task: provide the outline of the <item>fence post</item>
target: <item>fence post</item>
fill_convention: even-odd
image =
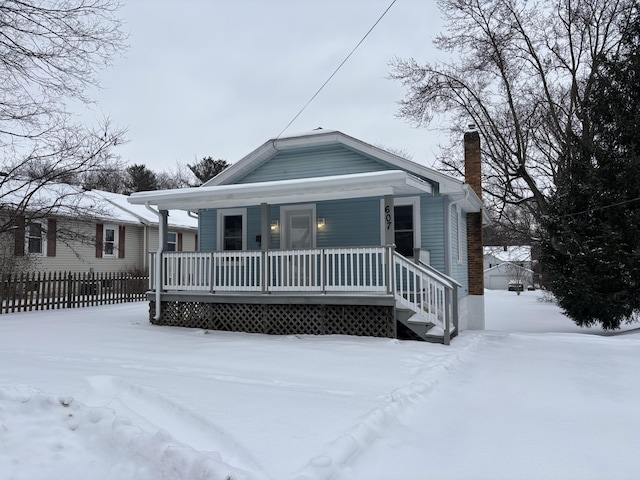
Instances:
[[[68,275],[67,288],[67,301],[66,308],[72,308],[73,293],[73,279],[72,274],[70,271]]]

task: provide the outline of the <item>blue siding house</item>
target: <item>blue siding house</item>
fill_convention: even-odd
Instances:
[[[475,155],[476,185],[471,185],[336,131],[320,129],[309,133],[270,140],[199,188],[134,193],[128,201],[146,206],[157,213],[162,227],[171,210],[186,210],[198,216],[198,250],[193,252],[169,252],[161,245],[151,262],[149,299],[151,322],[156,324],[275,334],[343,334],[408,338],[447,343],[461,330],[483,328],[481,227],[483,216],[480,187],[479,135],[472,131],[465,136],[465,155]],[[475,279],[475,262],[480,262],[480,279]]]

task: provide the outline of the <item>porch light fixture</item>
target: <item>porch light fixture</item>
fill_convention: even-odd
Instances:
[[[322,218],[317,218],[317,228],[319,229],[324,228],[326,224],[325,219],[326,218],[320,217]]]
[[[273,220],[271,223],[270,227],[272,232],[277,232],[279,229],[279,221],[277,220]]]

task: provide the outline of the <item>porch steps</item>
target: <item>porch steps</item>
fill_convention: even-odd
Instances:
[[[440,332],[436,335],[428,333],[436,326],[429,319],[428,315],[417,313],[409,309],[396,307],[396,320],[398,323],[398,337],[401,338],[426,341],[434,343],[444,343],[444,333]]]

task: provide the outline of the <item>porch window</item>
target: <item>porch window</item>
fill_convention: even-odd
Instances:
[[[395,226],[395,237],[396,251],[406,257],[414,257],[414,218],[413,205],[401,205],[394,207]]]
[[[26,245],[28,254],[42,255],[45,254],[45,238],[43,235],[43,228],[41,223],[37,222],[32,222],[27,225]]]
[[[218,240],[219,250],[231,251],[238,250],[246,250],[247,241],[246,240],[246,209],[232,209],[228,210],[218,210]]]
[[[176,232],[168,232],[167,235],[167,251],[177,251],[177,248],[178,236]]]

